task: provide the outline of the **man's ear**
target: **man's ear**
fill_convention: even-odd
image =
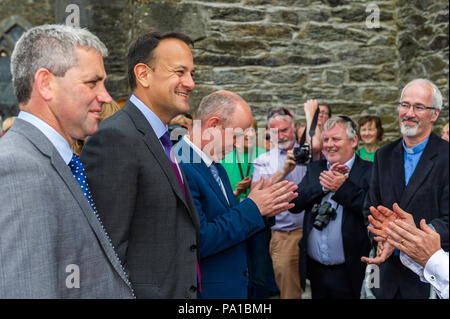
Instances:
[[[133,70],[135,75],[136,81],[136,83],[139,83],[142,87],[147,88],[151,87],[150,86],[151,80],[153,72],[152,69],[145,64],[143,63],[139,63],[135,65],[134,70]]]
[[[435,109],[437,110],[433,110],[435,111],[433,115],[432,113],[431,119],[432,124],[433,123],[438,119],[440,112],[440,110],[439,109]]]
[[[34,82],[33,86],[42,99],[48,102],[54,97],[54,93],[56,85],[55,80],[55,76],[48,70],[44,68],[39,68],[35,74],[34,78]]]
[[[352,141],[352,146],[356,151],[356,149],[358,145],[358,138],[359,137],[355,136]]]
[[[213,116],[207,120],[206,125],[207,128],[215,128],[222,125],[222,122],[220,118],[216,116]]]

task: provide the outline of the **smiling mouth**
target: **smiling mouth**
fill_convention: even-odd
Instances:
[[[188,93],[176,92],[176,95],[181,96],[185,98],[189,98],[189,94]]]

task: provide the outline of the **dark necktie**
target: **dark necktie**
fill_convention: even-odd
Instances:
[[[168,158],[176,175],[181,188],[182,188],[183,193],[184,197],[186,197],[185,192],[184,185],[179,172],[177,165],[175,161],[171,156],[172,142],[170,139],[169,133],[167,131],[161,136],[160,140],[164,148],[166,155]]]
[[[102,229],[115,253],[115,255],[121,266],[123,272],[127,281],[127,283],[131,288],[131,285],[129,281],[128,276],[118,256],[110,238],[103,224],[96,208],[90,191],[87,183],[83,165],[79,158],[74,153],[71,160],[68,164],[75,179],[78,183],[81,188],[93,211],[102,228]],[[134,290],[133,295],[134,297]]]
[[[167,130],[161,137],[160,140],[164,148],[166,155],[168,158],[177,177],[179,183],[182,189],[184,197],[186,198],[186,196],[183,182],[179,173],[177,165],[174,160],[171,156],[172,142],[169,134]],[[197,272],[199,291],[201,294],[201,275],[197,259],[196,261]]]

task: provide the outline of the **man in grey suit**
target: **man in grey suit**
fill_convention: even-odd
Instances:
[[[108,51],[99,39],[87,30],[60,25],[45,25],[30,29],[18,41],[12,55],[11,66],[14,88],[21,110],[13,126],[0,141],[0,200],[2,207],[0,214],[0,298],[133,298],[133,289],[98,216],[83,174],[82,165],[72,152],[71,145],[77,139],[96,133],[102,103],[109,103],[111,99],[104,86],[106,75],[102,60]]]
[[[137,298],[196,298],[197,290],[201,288],[198,267],[199,220],[185,176],[179,166],[168,158],[170,154],[170,139],[167,129],[168,122],[176,115],[189,112],[188,98],[195,85],[192,77],[194,72],[193,57],[190,48],[191,40],[183,34],[153,32],[141,36],[131,45],[128,55],[128,77],[133,94],[123,108],[101,123],[97,134],[89,138],[81,153],[81,158],[86,165],[88,180],[101,216],[121,259],[127,267]]]

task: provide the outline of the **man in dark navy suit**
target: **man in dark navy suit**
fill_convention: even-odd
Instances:
[[[326,160],[313,161],[308,165],[306,174],[299,186],[298,190],[299,196],[293,201],[295,207],[289,210],[293,213],[299,213],[305,209],[304,226],[304,234],[300,244],[300,276],[303,289],[305,285],[305,279],[310,278],[312,299],[359,299],[361,287],[364,276],[365,266],[360,259],[361,254],[368,254],[370,247],[370,243],[363,213],[363,205],[369,186],[372,164],[354,155],[358,143],[356,126],[351,119],[345,116],[339,116],[330,119],[323,126],[323,152],[326,156]]]
[[[237,205],[226,172],[219,162],[229,152],[233,150],[236,141],[252,123],[251,109],[242,98],[230,91],[217,91],[203,98],[197,111],[198,122],[194,123],[191,139],[185,136],[175,147],[175,153],[180,160],[181,166],[186,176],[200,220],[200,270],[202,278],[202,289],[198,294],[198,298],[248,298],[248,277],[246,239],[265,227],[262,216],[273,216],[293,206],[289,202],[297,195],[293,192],[298,186],[285,181],[264,187],[264,180],[256,184],[246,199]],[[200,122],[200,127],[196,126]]]
[[[422,218],[440,235],[442,248],[448,252],[449,232],[448,220],[449,216],[449,143],[432,132],[433,123],[437,120],[442,106],[442,96],[438,88],[431,82],[425,79],[417,79],[408,83],[401,92],[398,110],[398,114],[402,137],[378,150],[375,156],[373,173],[365,214],[370,215],[369,207],[378,208],[379,204],[391,210],[395,202],[402,209],[412,215],[417,226]],[[420,281],[416,274],[402,264],[399,253],[387,241],[378,245],[378,255],[374,258],[363,258],[364,262],[379,264],[379,287],[374,287],[373,292],[376,298],[391,299],[420,299],[429,298],[432,290],[429,284]]]

